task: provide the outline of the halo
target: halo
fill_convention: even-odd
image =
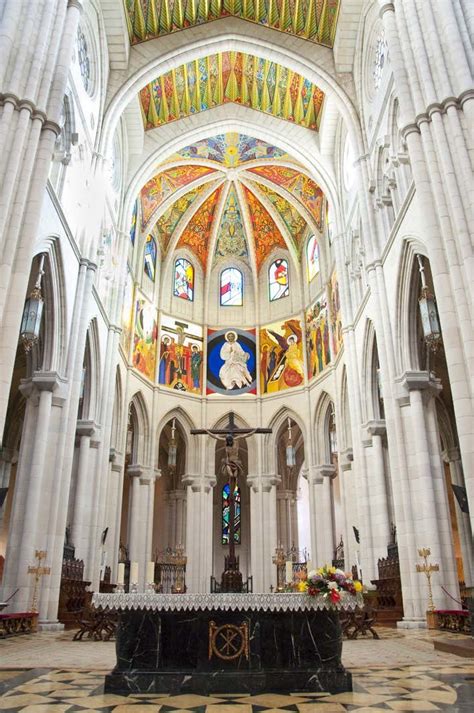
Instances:
[[[287,341],[286,339],[288,345],[292,343],[294,339],[295,343],[296,342],[298,341],[296,335],[292,334],[287,337]]]
[[[224,336],[226,341],[229,341],[228,336],[229,338],[229,335],[233,334],[234,336],[235,341],[237,341],[238,337],[237,333],[233,330],[230,330],[226,332]]]

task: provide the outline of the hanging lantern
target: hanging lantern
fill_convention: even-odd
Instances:
[[[175,425],[175,419],[173,419],[171,431],[171,438],[169,442],[168,455],[168,464],[169,468],[174,470],[176,466],[177,451],[177,447],[175,435],[176,430]]]
[[[286,465],[291,468],[296,465],[296,455],[294,447],[292,443],[292,430],[291,421],[288,417],[288,443],[286,449]]]
[[[29,353],[33,346],[38,342],[39,338],[42,315],[44,303],[41,292],[41,280],[44,273],[43,269],[44,261],[44,254],[41,258],[40,266],[35,286],[25,302],[20,331],[20,339],[24,347],[25,352]]]
[[[442,340],[440,324],[434,295],[430,291],[426,283],[422,258],[418,254],[419,269],[422,283],[421,294],[419,298],[419,307],[424,339],[428,347],[434,352],[436,352]]]

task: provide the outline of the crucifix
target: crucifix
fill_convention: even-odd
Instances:
[[[221,581],[221,592],[242,592],[242,575],[239,569],[239,559],[235,553],[235,491],[238,477],[243,475],[243,469],[238,452],[238,440],[247,438],[255,434],[265,434],[273,432],[271,428],[238,428],[234,419],[234,413],[230,411],[228,424],[223,429],[191,429],[191,435],[202,435],[206,434],[217,440],[221,440],[225,442],[224,454],[220,466],[220,470],[225,479],[229,481],[229,553],[225,558],[225,565]]]
[[[38,564],[35,566],[28,566],[28,574],[35,574],[35,577],[32,603],[31,610],[36,613],[38,612],[38,592],[39,584],[41,576],[45,575],[49,575],[51,571],[51,567],[41,566],[41,560],[45,559],[47,555],[47,552],[43,550],[36,550],[35,555],[36,559],[38,560]]]

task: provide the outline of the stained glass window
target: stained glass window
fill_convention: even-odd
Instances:
[[[374,86],[376,90],[380,87],[387,51],[387,46],[386,44],[384,31],[383,29],[376,42],[374,63],[372,77],[373,75]]]
[[[145,245],[144,254],[144,271],[153,282],[155,281],[156,270],[156,266],[157,248],[155,240],[152,235],[148,235]]]
[[[269,272],[269,286],[270,302],[288,296],[289,292],[289,285],[288,264],[285,259],[277,259],[270,265]]]
[[[137,223],[138,203],[138,199],[134,205],[132,213],[131,223],[130,230],[130,240],[133,246],[135,242],[136,229]]]
[[[222,490],[222,544],[229,544],[230,524],[230,484],[226,483]],[[241,540],[241,495],[239,486],[236,484],[234,491],[234,540],[236,544],[240,544]]]
[[[194,295],[194,269],[191,263],[186,258],[179,258],[175,263],[174,290],[174,296],[191,301],[193,301]]]
[[[314,235],[309,238],[306,249],[307,255],[307,261],[308,281],[310,282],[316,275],[320,271],[319,258],[319,246],[316,238]]]
[[[78,60],[82,81],[85,89],[89,94],[91,83],[91,70],[86,37],[85,36],[83,30],[79,27],[77,31],[77,42]]]
[[[241,306],[243,303],[243,274],[236,268],[227,268],[221,273],[220,286],[220,304],[223,306]]]

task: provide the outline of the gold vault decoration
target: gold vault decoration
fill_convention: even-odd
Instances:
[[[124,0],[130,43],[135,44],[169,34],[181,30],[230,16],[238,18],[297,36],[310,41],[332,47],[335,36],[340,0]]]
[[[244,621],[240,626],[233,624],[224,624],[219,626],[213,621],[209,621],[209,660],[214,656],[226,661],[231,661],[243,655],[249,660],[249,643],[248,624]]]
[[[139,96],[145,130],[149,130],[170,122],[228,103],[237,103],[291,122],[306,128],[317,131],[319,127],[324,97],[323,91],[306,78],[284,66],[263,58],[236,51],[225,51],[194,60],[161,75],[140,90]]]

